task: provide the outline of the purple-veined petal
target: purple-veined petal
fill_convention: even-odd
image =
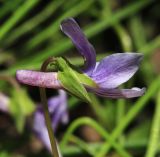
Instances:
[[[121,98],[132,98],[141,96],[145,93],[146,89],[144,88],[140,89],[140,88],[135,87],[131,89],[116,89],[118,88],[112,89],[96,88],[88,88],[87,86],[88,91],[96,94],[103,97],[116,99]]]
[[[117,53],[112,55],[111,55],[101,60],[96,69],[95,69],[90,77],[101,87],[104,88],[115,88],[119,86],[121,84],[129,80],[135,73],[138,69],[138,67],[143,56],[139,53]]]
[[[87,39],[77,23],[73,18],[69,18],[63,21],[62,21],[61,25],[61,29],[72,41],[78,50],[84,58],[85,59],[85,63],[84,72],[88,74],[89,75],[91,74],[96,64],[96,53],[94,47],[89,43],[88,39]]]
[[[59,89],[63,87],[61,85],[57,78],[57,73],[55,72],[43,72],[28,70],[17,70],[16,75],[17,80],[21,83],[33,86],[35,86],[47,88],[50,88]]]

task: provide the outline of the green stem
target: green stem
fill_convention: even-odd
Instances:
[[[49,115],[48,105],[47,101],[46,92],[45,88],[41,88],[40,86],[40,92],[41,100],[43,105],[44,113],[45,120],[47,128],[50,141],[51,145],[51,146],[53,157],[59,157],[58,149],[57,146],[53,131],[51,123],[50,114]],[[49,63],[50,63],[55,60],[53,59],[55,58],[50,58],[48,59],[43,63],[41,67],[41,71],[45,72]]]
[[[119,22],[118,22],[114,24],[113,27],[117,34],[122,46],[123,50],[123,51],[127,52],[131,52],[132,48],[132,42],[130,36],[127,32],[122,26]],[[112,9],[111,2],[109,1],[103,1],[102,5],[103,9],[102,15],[102,19],[108,18],[113,16],[114,15],[112,11]],[[118,125],[119,123],[124,116],[125,114],[125,100],[118,100],[117,103],[117,117],[116,121]],[[122,145],[124,142],[124,135],[123,134],[119,137],[119,141],[121,142]],[[107,13],[109,14],[106,14]]]
[[[89,155],[94,156],[94,153],[95,151],[89,147],[90,146],[79,138],[73,135],[71,135],[70,141],[76,144],[82,149],[88,153]]]
[[[99,122],[101,122],[104,126],[106,122],[105,119],[105,111],[100,105],[100,103],[98,99],[95,95],[91,94],[90,93],[91,103],[89,104],[93,110],[95,115]]]
[[[123,149],[121,145],[118,144],[114,141],[113,140],[110,136],[105,129],[104,129],[92,119],[87,117],[82,117],[84,118],[80,118],[74,121],[70,126],[66,132],[60,144],[60,147],[65,147],[72,134],[76,129],[82,125],[88,125],[92,127],[97,130],[97,132],[103,136],[107,141],[108,144],[108,142],[112,145],[113,145],[119,154],[124,157],[131,157],[131,155]]]
[[[148,43],[150,44],[145,44],[144,47],[141,48],[137,51],[142,52],[144,52],[145,58],[146,60],[148,56],[149,57],[154,53],[154,49],[159,48],[160,46],[160,35],[159,35],[150,42]]]
[[[13,16],[12,16],[6,21],[7,22],[3,24],[0,30],[0,40],[2,40],[5,36],[15,25],[18,21],[19,20],[35,5],[40,1],[37,0],[27,0],[29,1],[25,1],[16,11]]]
[[[46,92],[44,88],[40,88],[40,93],[41,99],[43,106],[45,121],[47,128],[48,132],[51,145],[53,157],[59,157],[58,149],[57,147],[55,138],[53,133],[53,129],[52,129],[50,117],[48,107],[46,95]]]
[[[116,109],[117,113],[116,122],[116,126],[118,126],[121,122],[121,121],[125,115],[126,106],[125,101],[124,99],[120,99],[118,100],[117,101],[117,105],[116,103],[117,107],[117,111]],[[124,145],[125,139],[125,137],[123,133],[119,136],[118,141],[123,145]]]
[[[32,38],[31,39],[26,45],[27,50],[30,50],[34,48],[39,44],[40,44],[47,39],[53,35],[59,30],[59,26],[62,20],[64,20],[64,19],[69,17],[73,17],[80,14],[81,13],[85,10],[89,8],[88,7],[95,1],[91,0],[82,0],[84,1],[80,1],[80,3],[79,3],[70,9],[61,16],[49,26],[45,29],[39,33],[39,34]]]
[[[157,102],[155,110],[154,119],[153,117],[153,122],[150,135],[151,135],[147,151],[145,157],[155,157],[158,150],[159,139],[160,135],[159,137],[160,127],[160,91],[157,96]]]
[[[138,1],[118,11],[111,17],[104,20],[100,20],[95,23],[92,24],[86,29],[85,34],[90,38],[96,35],[109,27],[114,25],[115,23],[119,22],[123,19],[137,12],[145,6],[150,3],[152,2],[148,0],[145,1]],[[62,54],[65,51],[71,48],[73,45],[69,40],[65,39],[64,40],[60,40],[62,41],[56,44],[58,45],[51,46],[45,50],[42,50],[42,51],[38,53],[38,56],[36,55],[29,58],[28,56],[26,60],[24,59],[16,65],[6,72],[13,73],[17,70],[17,68],[24,66],[28,68],[30,66],[29,64],[30,62],[34,63],[41,62],[43,59],[48,57],[49,56],[54,55],[54,56]],[[148,51],[147,52],[151,50],[151,48],[154,49],[158,47],[159,47],[160,43],[158,39],[156,37],[156,46],[153,41],[150,46],[150,42],[145,48],[144,51]]]
[[[135,16],[131,18],[129,25],[130,25],[131,33],[133,39],[133,43],[134,43],[137,50],[141,48],[145,45],[147,40],[146,39],[145,30],[143,25],[142,22],[141,18],[139,16],[135,15]]]
[[[30,33],[28,32],[31,31],[37,26],[43,22],[45,20],[58,9],[60,5],[65,1],[63,0],[59,1],[52,1],[39,13],[35,16],[31,18],[24,23],[18,27],[14,29],[10,36],[5,40],[5,47],[6,45],[8,46],[14,42],[15,42],[15,40],[26,33]]]
[[[2,7],[1,5],[0,18],[1,19],[5,16],[6,16],[7,13],[11,11],[14,11],[21,2],[21,0],[14,0],[14,2],[12,1],[5,1],[3,5]]]
[[[79,144],[77,143],[75,144],[78,144],[78,146],[74,145],[68,145],[62,148],[61,150],[63,155],[66,156],[78,156],[82,154],[83,154],[84,150],[83,152],[84,148],[81,148],[84,146],[80,147],[82,146],[79,146],[80,142]],[[125,148],[130,150],[134,152],[136,149],[138,153],[138,149],[140,153],[141,152],[142,152],[145,147],[146,147],[147,143],[148,140],[146,139],[145,141],[141,141],[141,139],[139,139],[138,143],[132,143],[134,144],[130,143],[129,146],[126,142],[124,146]],[[100,149],[103,145],[103,143],[102,142],[98,143],[100,142],[96,143],[87,143],[87,150],[85,148],[86,152],[88,149],[88,151],[91,150],[90,153],[92,153],[92,154]],[[160,143],[158,143],[158,154],[160,151]]]
[[[119,137],[119,136],[130,123],[144,107],[146,104],[147,106],[147,101],[153,96],[154,96],[158,89],[159,89],[160,85],[160,77],[158,77],[158,78],[154,80],[154,81],[150,86],[146,94],[139,99],[130,110],[127,114],[127,115],[123,117],[123,118],[119,124],[115,129],[111,135],[111,138],[115,140]],[[110,148],[111,148],[111,144],[109,143],[105,143],[98,153],[97,156],[98,157],[102,157],[109,152]]]
[[[122,46],[123,51],[127,52],[131,52],[132,48],[132,41],[130,36],[126,30],[125,30],[123,26],[122,28],[122,25],[118,23],[119,24],[114,25],[114,28],[117,33]]]

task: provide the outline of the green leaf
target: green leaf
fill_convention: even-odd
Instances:
[[[17,130],[20,132],[22,132],[25,124],[26,115],[27,116],[29,115],[32,114],[35,109],[35,105],[34,104],[31,100],[27,94],[27,92],[25,90],[21,89],[17,90],[13,90],[12,93],[12,97],[10,103],[11,101],[10,106],[10,111],[12,115],[14,118]]]
[[[7,152],[4,151],[0,152],[0,157],[10,157],[10,154]]]
[[[1,64],[8,61],[13,61],[14,59],[13,55],[9,52],[4,51],[0,51],[0,57],[1,55],[0,60],[0,64]]]
[[[144,121],[142,124],[136,126],[136,128],[134,128],[130,131],[126,137],[126,140],[128,144],[132,144],[138,142],[136,143],[140,142],[143,143],[144,140],[145,142],[147,138],[148,141],[149,134],[151,123],[151,121],[149,120]]]
[[[95,86],[96,84],[90,78],[85,75],[81,74],[77,72],[71,68],[70,67],[65,60],[66,59],[60,58],[58,58],[56,62],[57,68],[59,69],[58,74],[58,78],[61,82],[64,88],[68,91],[73,95],[77,97],[86,102],[90,103],[91,101],[91,100],[85,88],[82,84]]]
[[[3,150],[1,151],[0,152],[0,157],[14,157],[12,156],[17,157],[26,157],[24,155],[16,154],[14,154],[14,155],[9,152]]]

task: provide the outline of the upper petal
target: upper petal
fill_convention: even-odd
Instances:
[[[121,84],[129,80],[135,73],[138,69],[139,64],[143,57],[143,55],[139,53],[117,53],[112,55],[111,55],[101,60],[97,67],[93,72],[91,77],[100,87],[105,88],[115,88]]]
[[[89,91],[94,93],[98,95],[103,97],[116,99],[121,98],[132,98],[141,96],[145,93],[146,89],[144,88],[140,89],[140,88],[135,87],[131,89],[111,89],[95,88],[88,88]]]
[[[72,41],[75,45],[78,50],[84,58],[85,60],[85,67],[84,72],[88,73],[86,74],[91,74],[95,66],[96,62],[96,53],[93,47],[89,42],[80,28],[76,21],[72,18],[69,18],[65,20],[61,23],[61,29]]]

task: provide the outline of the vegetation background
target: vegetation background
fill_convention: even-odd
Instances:
[[[146,94],[139,98],[127,100],[112,100],[93,96],[94,104],[90,105],[83,103],[72,96],[68,96],[68,104],[70,119],[69,124],[65,126],[60,126],[56,134],[62,154],[69,157],[74,156],[87,157],[91,156],[100,157],[104,156],[113,157],[154,157],[160,155],[160,75],[160,31],[159,27],[160,17],[160,1],[156,0],[58,0],[0,0],[0,92],[8,96],[10,112],[6,113],[0,111],[0,157],[33,157],[39,156],[47,157],[52,156],[44,147],[40,140],[36,138],[32,130],[33,113],[36,105],[40,101],[38,88],[18,84],[15,79],[15,73],[17,69],[34,69],[39,70],[43,61],[50,56],[66,56],[74,65],[83,65],[83,60],[79,55],[70,40],[61,33],[59,26],[61,21],[68,17],[74,17],[81,27],[97,51],[97,61],[106,56],[118,52],[140,52],[144,54],[144,59],[137,74],[124,86],[131,87],[135,86],[147,88]],[[56,94],[56,90],[47,90],[48,98]]]

